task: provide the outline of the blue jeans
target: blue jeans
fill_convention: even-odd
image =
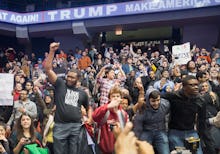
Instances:
[[[159,154],[170,154],[169,147],[168,139],[167,134],[165,131],[159,130],[153,130],[149,131],[143,131],[140,137],[140,140],[146,141],[153,145],[153,146],[156,150],[158,153]]]
[[[184,130],[186,131],[182,130],[170,129],[169,132],[169,137],[170,149],[171,151],[175,149],[175,147],[184,147],[184,140],[187,138],[192,137],[199,138],[198,133],[194,130]],[[201,144],[199,144],[199,149],[198,147],[197,152],[196,154],[203,154],[201,147]]]
[[[77,143],[79,139],[79,136],[82,125],[81,123],[55,123],[53,132],[53,136],[54,142],[53,144],[54,154],[78,154],[78,150]]]

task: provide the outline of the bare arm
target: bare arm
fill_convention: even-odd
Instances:
[[[52,63],[54,56],[54,55],[56,51],[59,47],[60,43],[54,42],[50,44],[50,49],[47,59],[46,58],[45,69],[46,73],[51,84],[55,84],[56,80],[57,80],[57,76],[55,72],[53,71],[52,67]]]
[[[100,78],[103,77],[105,71],[105,67],[104,65],[96,76],[96,78]]]
[[[118,66],[117,66],[119,70],[122,75],[123,78],[126,78],[126,74],[125,73],[122,69],[122,66],[118,64]]]
[[[39,88],[37,86],[36,88],[35,86],[34,91],[36,98],[36,103],[44,110],[46,107],[46,105],[44,101],[40,95],[39,91],[38,93]]]
[[[138,86],[139,92],[138,101],[132,108],[135,114],[140,108],[141,108],[144,103],[144,88],[142,84],[143,83],[137,83],[137,88]]]
[[[17,145],[16,146],[13,150],[13,153],[15,154],[19,154],[19,153],[24,145],[25,145],[26,141],[25,142],[26,139],[25,138],[21,138]]]
[[[131,42],[130,46],[129,50],[130,48],[129,52],[133,55],[131,56],[141,58],[140,56],[133,51],[133,44]]]

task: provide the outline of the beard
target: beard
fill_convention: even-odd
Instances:
[[[76,83],[78,82],[74,82],[66,81],[66,85],[68,88],[72,88],[76,87]]]

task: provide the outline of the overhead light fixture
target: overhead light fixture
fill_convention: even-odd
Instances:
[[[120,26],[116,26],[115,33],[115,35],[122,35],[122,27]]]

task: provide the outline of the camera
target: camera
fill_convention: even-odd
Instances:
[[[25,141],[26,143],[30,143],[32,141],[30,139],[26,138]]]
[[[110,130],[113,131],[115,125],[114,124],[110,124]]]

